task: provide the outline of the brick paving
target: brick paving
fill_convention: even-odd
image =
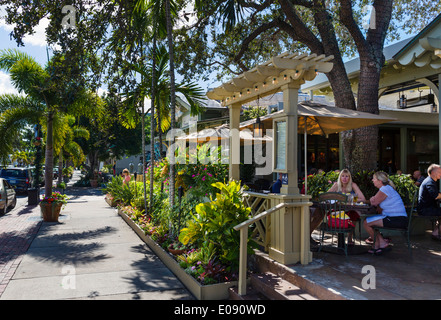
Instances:
[[[25,206],[18,207],[8,212],[4,215],[0,216],[0,297],[1,297],[22,259],[36,235],[41,225],[40,211],[38,206]]]

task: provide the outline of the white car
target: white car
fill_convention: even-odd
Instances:
[[[6,179],[0,178],[0,215],[1,215],[5,214],[8,208],[8,207],[12,209],[16,206],[17,199],[16,198],[16,193],[14,189],[9,183]]]

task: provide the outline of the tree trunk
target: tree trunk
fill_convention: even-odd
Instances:
[[[360,68],[359,83],[357,101],[357,110],[375,114],[379,114],[378,101],[378,90],[381,70],[384,64],[385,60],[383,53],[385,37],[391,20],[393,0],[376,0],[373,4],[374,11],[370,18],[375,18],[374,23],[370,24],[366,37],[362,37],[359,28],[354,22],[352,18],[350,1],[342,1],[342,9],[345,14],[344,23],[353,37],[358,49],[360,60]],[[371,126],[354,130],[344,133],[344,140],[345,159],[352,172],[364,170],[374,170],[378,167],[377,163],[378,133],[378,126]]]
[[[169,48],[170,66],[170,84],[171,86],[170,91],[171,95],[170,104],[171,128],[172,132],[176,127],[175,120],[175,81],[174,58],[173,42],[172,33],[172,26],[170,6],[170,0],[166,0],[165,3],[166,13],[167,35]],[[175,182],[175,164],[170,162],[170,172],[169,189],[170,203],[170,207],[173,208],[174,204]],[[171,143],[174,144],[174,134],[172,134],[173,139],[172,139]]]
[[[54,112],[49,110],[47,118],[47,135],[46,139],[45,162],[45,196],[52,196],[53,174],[53,124]]]
[[[153,192],[154,182],[154,166],[155,152],[154,148],[155,142],[155,105],[156,83],[156,32],[154,32],[153,40],[152,59],[152,71],[151,106],[151,152],[150,169],[151,167],[150,176],[150,188],[149,192],[150,204],[150,208],[149,212],[151,213],[153,212],[154,198]],[[155,23],[156,19],[154,17],[154,26],[156,25]]]

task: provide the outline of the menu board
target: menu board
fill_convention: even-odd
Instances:
[[[280,122],[276,122],[276,164],[275,169],[282,170],[286,170],[286,162],[285,164],[286,158],[286,121],[278,121]]]

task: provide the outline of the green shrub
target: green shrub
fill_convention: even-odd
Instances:
[[[307,194],[312,196],[312,200],[317,200],[320,193],[327,192],[338,179],[338,173],[334,172],[335,171],[331,171],[326,173],[321,173],[313,175],[307,175],[308,182],[307,186],[308,190],[307,189]]]
[[[180,231],[179,240],[185,245],[190,242],[199,247],[206,245],[205,242],[209,242],[214,244],[218,256],[221,262],[230,264],[233,268],[237,268],[239,259],[240,233],[234,230],[233,227],[248,219],[252,209],[243,204],[243,190],[239,182],[231,181],[227,184],[219,182],[212,184],[220,191],[216,194],[216,198],[209,202],[201,203],[196,206],[196,214],[192,214],[192,218],[187,222],[187,226]],[[249,232],[248,247],[248,251],[252,254],[250,236]]]
[[[411,205],[414,193],[418,188],[419,187],[415,186],[414,181],[411,177],[410,175],[391,175],[390,178],[392,180],[396,187],[397,192],[399,193],[405,205]]]

